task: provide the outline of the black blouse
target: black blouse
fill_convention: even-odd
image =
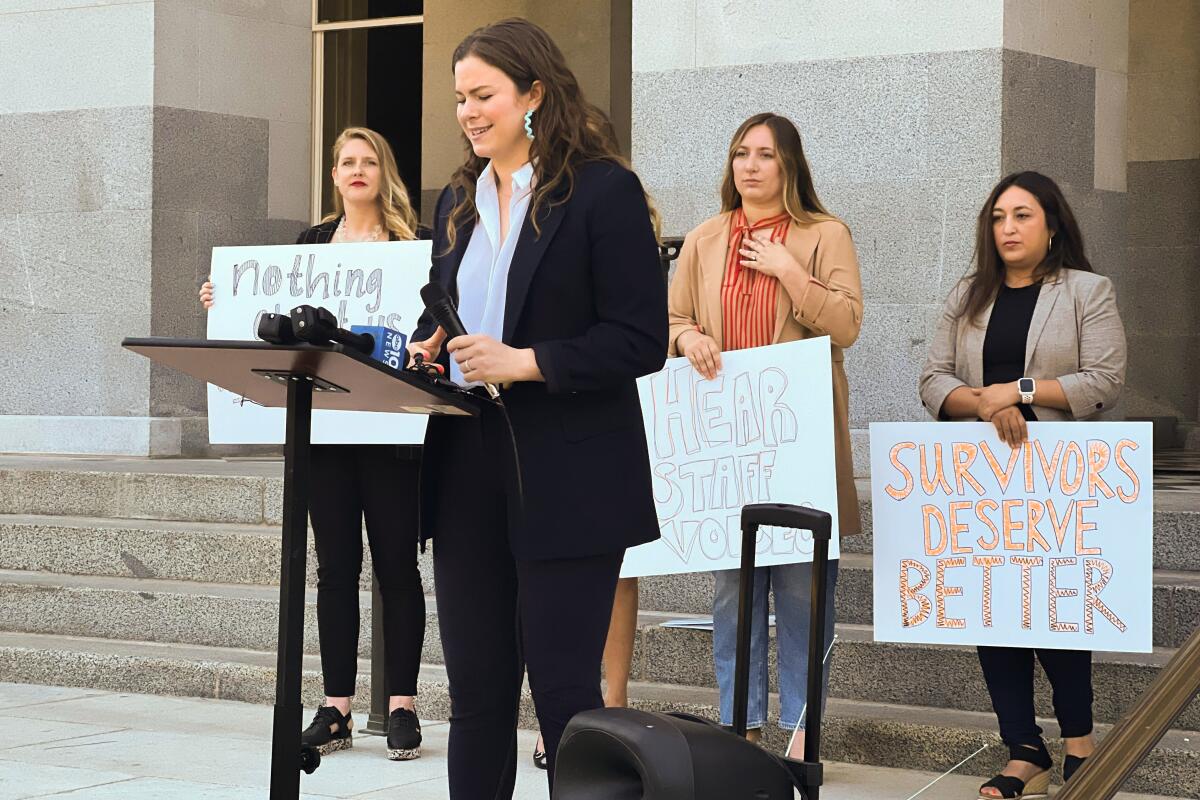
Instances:
[[[1002,285],[995,301],[986,332],[983,347],[983,382],[985,386],[1015,381],[1024,376],[1026,346],[1028,333],[1041,287],[1039,282],[1025,287],[1013,288]],[[1018,408],[1027,421],[1037,421],[1030,405],[1018,404]]]

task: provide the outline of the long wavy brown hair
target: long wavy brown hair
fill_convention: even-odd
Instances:
[[[1035,171],[1024,171],[1007,175],[991,191],[978,216],[973,271],[967,275],[968,285],[958,312],[958,319],[966,318],[971,324],[978,324],[981,314],[995,299],[1005,280],[1005,265],[996,246],[992,216],[994,206],[1001,194],[1012,186],[1017,186],[1033,194],[1044,211],[1047,227],[1051,234],[1050,249],[1033,273],[1034,280],[1042,280],[1054,276],[1065,268],[1090,272],[1094,271],[1085,254],[1082,236],[1074,214],[1061,190],[1051,178]]]
[[[797,222],[802,224],[837,218],[827,211],[817,195],[799,132],[790,119],[770,112],[765,112],[750,117],[739,126],[730,142],[720,190],[722,212],[728,212],[742,206],[742,198],[735,185],[733,171],[734,157],[748,131],[756,126],[764,125],[771,131],[782,176],[784,210]]]
[[[383,219],[383,226],[389,233],[391,238],[404,241],[417,239],[418,219],[405,186],[400,176],[392,149],[384,137],[374,130],[363,127],[350,127],[343,130],[332,146],[333,163],[337,165],[343,146],[352,139],[359,139],[366,142],[374,151],[379,161],[381,178],[377,202]],[[336,185],[333,190],[333,211],[322,219],[323,223],[339,219],[344,213],[344,201]]]
[[[628,167],[628,162],[622,157],[614,127],[604,111],[586,100],[560,49],[542,28],[523,18],[509,18],[478,29],[467,36],[454,51],[451,69],[467,56],[474,56],[505,73],[514,83],[521,94],[528,93],[536,80],[542,83],[544,94],[532,121],[536,135],[530,146],[530,160],[534,164],[535,188],[529,211],[536,232],[540,235],[539,213],[548,208],[566,203],[572,195],[576,168],[587,161],[606,160]],[[488,160],[475,155],[464,133],[465,161],[453,174],[450,184],[457,200],[449,216],[448,251],[453,249],[459,224],[468,219],[477,219],[478,213],[474,200],[476,183]],[[657,234],[659,228],[657,214],[651,202],[651,217]]]

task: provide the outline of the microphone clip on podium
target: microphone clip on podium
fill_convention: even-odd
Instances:
[[[302,717],[301,690],[312,410],[323,409],[475,416],[484,400],[423,372],[395,369],[344,343],[314,344],[298,341],[283,315],[270,315],[279,343],[260,341],[199,340],[158,337],[123,339],[122,347],[264,406],[286,408],[278,654],[272,744],[270,797],[276,800],[299,797],[300,770],[310,773],[319,766],[321,756],[313,749],[302,751],[300,740]]]

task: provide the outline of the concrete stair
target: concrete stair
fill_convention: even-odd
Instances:
[[[281,465],[277,462],[210,462],[0,457],[0,680],[91,687],[110,690],[273,702],[277,623]],[[828,759],[930,770],[945,770],[983,745],[998,742],[973,648],[876,643],[872,641],[870,535],[846,541],[839,574],[837,634],[824,751]],[[1105,726],[1119,720],[1200,620],[1200,499],[1181,493],[1156,493],[1155,652],[1148,654],[1095,654],[1096,719]],[[638,706],[715,715],[715,696],[710,632],[660,626],[666,620],[709,613],[713,582],[707,574],[643,579],[631,695]],[[1173,796],[1200,797],[1200,711],[1197,700],[1124,789]],[[422,716],[444,719],[449,713],[429,558],[422,556],[428,616],[420,691]],[[311,706],[321,698],[316,641],[313,555],[310,549],[306,623],[304,701]],[[359,699],[369,698],[369,555],[364,554]],[[998,768],[1003,752],[995,745],[971,760],[962,770],[985,776]],[[1049,714],[1048,687],[1039,683],[1039,710]],[[783,733],[769,726],[768,745],[783,748]],[[527,701],[522,724],[537,726]]]

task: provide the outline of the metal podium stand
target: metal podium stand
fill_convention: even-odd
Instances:
[[[302,756],[300,742],[302,718],[301,688],[310,452],[311,410],[318,409],[394,412],[468,416],[479,413],[473,396],[411,372],[398,371],[342,345],[275,345],[263,342],[156,338],[123,339],[122,347],[265,406],[287,408],[286,424],[277,675],[272,740],[270,798],[298,798],[301,768],[311,773],[321,761],[315,750]]]

